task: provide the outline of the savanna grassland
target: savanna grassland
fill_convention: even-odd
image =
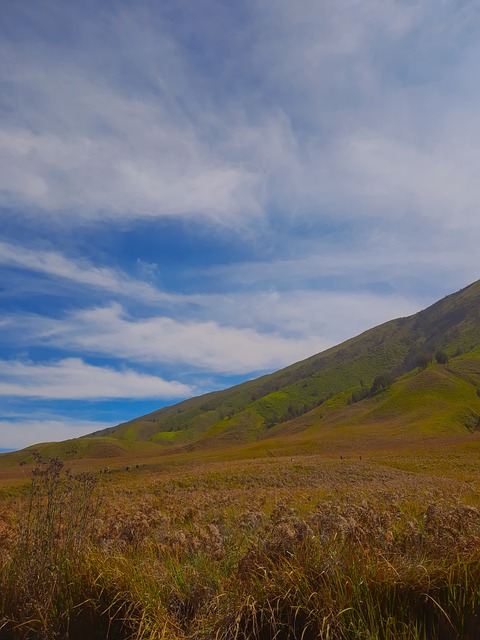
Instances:
[[[154,639],[385,638],[473,639],[480,637],[480,480],[478,473],[480,438],[475,434],[419,439],[409,445],[377,448],[365,441],[358,451],[291,456],[277,454],[233,460],[228,451],[204,458],[165,459],[126,467],[99,460],[87,472],[88,461],[70,465],[55,459],[17,468],[3,481],[0,532],[1,561],[0,638]]]
[[[390,321],[324,352],[272,374],[183,402],[82,438],[58,443],[45,443],[0,456],[0,640],[157,640],[310,640],[475,640],[480,638],[480,300],[480,280],[411,317]]]

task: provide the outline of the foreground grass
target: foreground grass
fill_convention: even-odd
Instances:
[[[416,466],[405,461],[403,470],[393,467],[389,462],[319,458],[251,460],[156,472],[120,473],[113,475],[65,474],[58,459],[37,465],[26,495],[3,502],[3,527],[0,531],[1,560],[0,589],[0,638],[8,640],[70,638],[113,639],[295,639],[472,639],[480,637],[480,497],[470,452],[463,468],[459,457],[450,471],[442,477],[405,470]]]

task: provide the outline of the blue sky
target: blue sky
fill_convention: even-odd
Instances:
[[[478,79],[480,10],[473,2],[315,0],[222,2],[213,0],[115,1],[5,0],[2,4],[0,39],[0,448],[15,448],[42,441],[61,440],[116,424],[188,397],[227,386],[295,362],[391,318],[408,315],[479,278],[480,120]]]

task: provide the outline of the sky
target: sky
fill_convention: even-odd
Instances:
[[[382,322],[413,313],[479,278],[480,122],[478,69],[480,57],[480,4],[471,1],[423,0],[246,0],[230,2],[215,0],[83,0],[2,0],[0,27],[0,449],[20,448],[38,442],[68,439],[121,423],[182,399],[229,386],[306,358]]]

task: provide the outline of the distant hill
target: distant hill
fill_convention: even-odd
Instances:
[[[273,441],[286,440],[285,447],[293,448],[296,441],[326,442],[336,438],[386,436],[406,438],[438,433],[467,433],[480,427],[480,280],[416,314],[384,323],[321,353],[269,375],[220,391],[193,398],[108,429],[68,442],[70,456],[102,457],[121,456],[133,451],[166,455],[249,446],[259,451]],[[31,447],[22,453],[16,452],[15,459],[30,455]],[[52,452],[60,447],[49,445]]]
[[[305,415],[323,405],[328,406],[328,401],[341,392],[369,389],[377,377],[384,375],[396,379],[409,372],[419,371],[428,361],[435,362],[435,353],[444,352],[449,360],[449,370],[454,377],[460,374],[459,365],[453,366],[455,359],[465,359],[468,354],[473,361],[480,357],[480,280],[466,288],[441,300],[427,309],[409,317],[393,320],[369,330],[339,345],[279,371],[225,390],[194,398],[95,434],[127,440],[150,440],[165,447],[192,446],[239,444],[269,436],[269,431],[277,425]]]

